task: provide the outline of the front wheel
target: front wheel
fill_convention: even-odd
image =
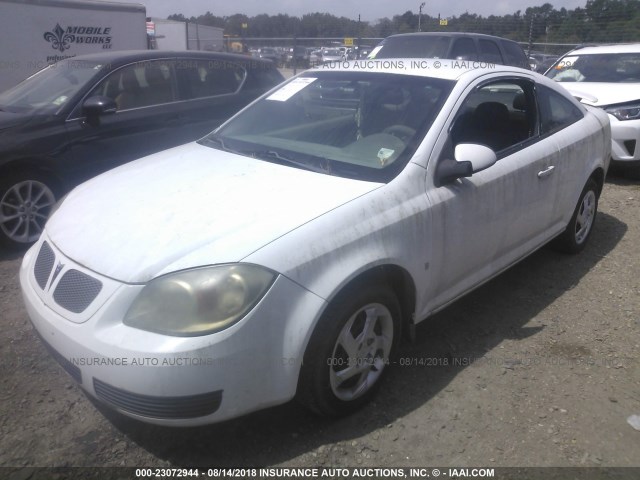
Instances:
[[[56,199],[52,185],[46,178],[36,174],[7,175],[0,183],[0,244],[12,248],[24,248],[37,240],[42,232],[51,210],[56,201]]]
[[[400,336],[400,310],[396,296],[388,287],[380,285],[360,288],[339,296],[327,309],[315,330],[305,353],[297,397],[313,411],[322,415],[335,417],[349,414],[370,400],[380,385]]]
[[[595,181],[590,179],[585,186],[569,223],[565,231],[558,237],[554,241],[552,245],[557,249],[569,253],[578,253],[584,249],[593,229],[597,213],[599,188]]]

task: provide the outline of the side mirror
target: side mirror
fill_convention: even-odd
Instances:
[[[111,114],[117,112],[117,106],[114,100],[108,97],[99,95],[90,97],[83,103],[82,112],[86,117],[98,117],[105,114]]]
[[[444,159],[439,162],[436,168],[435,183],[437,187],[442,186],[464,177],[469,177],[473,174],[485,169],[496,163],[497,157],[494,151],[485,146],[477,144],[460,144],[455,147],[454,155],[456,159]]]
[[[476,173],[488,168],[496,163],[497,159],[496,153],[491,149],[483,145],[475,144],[467,144],[463,143],[456,146],[454,155],[457,162],[470,162],[472,166],[472,173]]]
[[[435,183],[437,187],[445,185],[463,177],[469,177],[472,175],[473,171],[471,162],[467,161],[460,162],[452,159],[443,159],[438,164],[436,168]]]

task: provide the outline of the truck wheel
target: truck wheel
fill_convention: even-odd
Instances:
[[[35,242],[41,234],[56,199],[52,183],[42,175],[31,173],[9,175],[0,181],[0,245],[11,248],[23,248]]]
[[[593,229],[597,213],[598,199],[599,188],[594,180],[590,179],[585,186],[569,223],[565,231],[552,242],[552,246],[558,250],[568,253],[578,253],[583,250]]]
[[[334,300],[323,315],[312,336],[304,357],[298,389],[298,399],[313,411],[324,416],[337,417],[353,412],[371,399],[379,387],[400,337],[400,309],[397,298],[386,285],[363,285],[356,290],[352,289]]]

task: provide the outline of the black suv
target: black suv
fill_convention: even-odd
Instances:
[[[16,246],[29,244],[37,240],[56,200],[76,184],[122,163],[202,137],[260,95],[285,80],[271,61],[224,53],[194,52],[131,51],[78,56],[51,65],[0,95],[0,244]]]
[[[529,62],[522,47],[514,41],[494,36],[470,33],[451,33],[430,32],[426,33],[413,33],[393,35],[385,39],[370,53],[368,58],[380,59],[385,58],[431,58],[467,60],[514,66],[530,69]]]

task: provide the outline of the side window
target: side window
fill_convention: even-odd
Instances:
[[[532,84],[526,81],[514,81],[496,82],[484,85],[477,89],[469,95],[460,109],[451,131],[451,139],[454,146],[461,143],[472,143],[486,145],[497,153],[515,146],[534,136],[536,121],[536,111]]]
[[[531,69],[530,68],[528,61],[523,49],[517,43],[510,41],[502,41],[501,43],[504,50],[505,58],[505,64],[509,65],[516,66],[527,69]]]
[[[452,50],[451,54],[451,58],[453,59],[470,60],[474,61],[478,59],[477,52],[474,40],[470,38],[463,37],[455,40]]]
[[[583,112],[572,103],[561,95],[551,89],[540,85],[538,89],[541,114],[541,132],[543,135],[552,133],[562,129],[578,121],[584,117]]]
[[[146,61],[126,66],[113,72],[92,91],[90,95],[102,95],[114,99],[118,111],[150,106],[172,102],[174,99],[172,74],[173,70],[171,62],[163,61]]]
[[[504,62],[498,46],[494,41],[490,40],[483,39],[479,39],[478,43],[479,49],[479,60],[481,61],[500,64],[503,64]]]
[[[202,98],[235,93],[240,87],[246,75],[245,70],[235,63],[215,60],[203,60],[186,59],[184,60],[178,60],[176,67],[180,85],[181,98],[189,99]]]
[[[284,79],[277,69],[269,65],[260,64],[250,64],[251,68],[248,69],[245,88],[249,90],[255,89],[262,90],[268,89],[284,81]]]

